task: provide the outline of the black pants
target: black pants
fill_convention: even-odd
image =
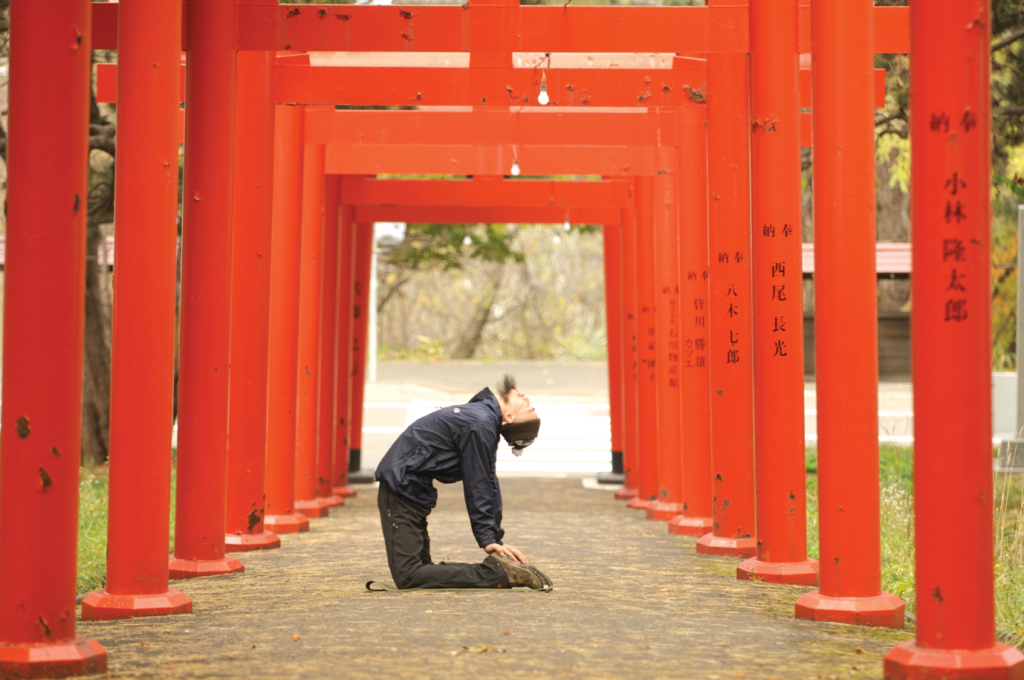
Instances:
[[[431,560],[429,536],[427,530],[427,518],[431,510],[421,506],[390,490],[386,483],[379,484],[378,505],[390,571],[398,588],[510,588],[506,570],[490,555],[480,564],[448,563],[433,564]]]

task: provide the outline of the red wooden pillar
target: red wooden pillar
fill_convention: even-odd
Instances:
[[[237,4],[236,0],[210,0],[204,3],[192,3],[187,17],[188,51],[186,78],[186,128],[184,170],[180,342],[179,347],[179,412],[175,538],[169,573],[173,579],[244,571],[242,563],[224,552],[227,453],[231,264],[233,153]]]
[[[334,468],[337,423],[335,403],[337,391],[337,335],[338,331],[337,314],[338,309],[340,225],[340,200],[341,176],[329,174],[325,179],[323,266],[321,281],[320,387],[318,417],[318,444],[316,474],[316,495],[318,500],[330,506],[344,504],[343,498],[333,493]]]
[[[680,310],[679,266],[679,186],[677,152],[676,147],[658,147],[657,174],[654,180],[653,212],[654,316],[655,329],[653,358],[656,378],[655,386],[657,455],[657,500],[646,508],[646,519],[666,521],[683,512],[682,494],[683,480],[680,418],[682,370],[680,337],[683,333],[682,320],[686,312]],[[675,124],[676,111],[651,108],[649,115],[658,116],[667,129]]]
[[[309,530],[309,519],[294,509],[296,421],[295,416],[298,356],[298,321],[301,208],[304,126],[304,106],[276,105],[275,110],[275,145],[273,173],[272,242],[268,389],[266,505],[265,527],[277,533],[290,533]]]
[[[752,323],[751,296],[749,138],[750,122],[749,91],[749,57],[745,54],[708,54],[708,153],[710,286],[709,295],[709,366],[710,374],[713,524],[712,531],[697,540],[697,553],[747,557],[756,554],[754,480]],[[745,4],[745,0],[730,0],[720,3],[711,4]]]
[[[625,446],[623,435],[623,384],[622,299],[622,235],[619,225],[602,225],[606,310],[607,356],[609,391],[609,413],[610,417],[612,470],[612,474],[623,474],[623,453]]]
[[[629,500],[637,495],[639,464],[637,392],[638,381],[636,289],[636,245],[635,214],[632,209],[622,209],[620,213],[622,280],[623,301],[621,314],[622,318],[623,372],[623,413],[624,423],[622,434],[624,440],[623,463],[623,488],[615,493],[616,500]]]
[[[679,108],[679,144],[678,151],[680,170],[677,180],[680,188],[680,239],[682,319],[681,330],[682,394],[681,405],[683,476],[682,513],[670,521],[668,528],[669,533],[702,537],[712,526],[712,496],[709,363],[710,294],[709,289],[707,187],[707,140],[706,111],[702,104]]]
[[[169,0],[148,3],[129,0],[119,4],[118,153],[115,200],[115,219],[119,257],[114,279],[111,385],[111,438],[106,586],[86,596],[82,603],[83,621],[191,612],[193,602],[184,594],[168,588],[168,561],[171,454],[177,243],[178,176],[176,171],[179,146],[181,1]]]
[[[990,82],[989,75],[991,14],[988,0],[913,2],[910,13],[912,75],[910,132],[913,137],[911,207],[915,223],[912,327],[915,418],[915,454],[914,467],[917,615],[916,640],[899,645],[885,657],[886,678],[1016,678],[1024,676],[1024,656],[1015,648],[996,642],[993,558],[993,497],[990,370]]]
[[[320,373],[319,364],[321,270],[324,224],[324,172],[325,152],[323,144],[305,145],[303,160],[299,313],[296,418],[295,509],[311,519],[328,516],[328,506],[316,496],[317,418]],[[307,113],[322,107],[307,107]]]
[[[639,349],[638,394],[638,452],[639,468],[637,496],[627,502],[627,507],[646,510],[657,499],[659,471],[655,390],[656,383],[654,294],[655,290],[654,243],[654,216],[655,182],[653,177],[637,177],[635,197],[636,231],[636,294],[638,314],[637,324]]]
[[[232,276],[230,405],[229,416],[226,548],[229,552],[281,547],[279,537],[264,527],[269,344],[274,126],[273,76],[275,54],[271,52],[240,52],[237,58],[235,124],[235,162]]]
[[[336,424],[336,436],[333,493],[343,497],[355,496],[357,492],[350,487],[348,482],[349,462],[352,366],[353,316],[353,299],[355,256],[355,240],[354,209],[349,206],[341,207],[339,226],[340,238],[337,305],[337,395],[335,412]]]
[[[0,554],[7,557],[0,559],[0,674],[25,677],[80,675],[106,672],[106,652],[98,642],[75,635],[75,611],[84,319],[84,295],[90,65],[91,4],[83,0],[64,0],[57,8],[30,0],[13,0],[10,9],[10,89],[7,215],[0,479]]]
[[[819,565],[806,555],[806,513],[803,391],[803,341],[801,252],[800,161],[797,30],[797,0],[750,0],[750,26],[752,137],[753,295],[755,437],[758,534],[757,556],[744,561],[737,569],[737,578],[789,584],[816,585]]]
[[[369,299],[371,263],[374,234],[374,225],[370,223],[355,224],[355,264],[353,286],[352,323],[352,366],[350,416],[350,443],[349,472],[358,472],[361,468],[361,454],[363,410],[365,386],[366,346],[369,315],[367,305],[374,303]]]
[[[796,618],[903,628],[905,603],[898,597],[882,592],[879,517],[877,283],[875,267],[875,147],[873,87],[873,0],[833,0],[812,4],[812,43],[815,239],[815,315],[819,472],[820,590],[805,594],[796,604]]]

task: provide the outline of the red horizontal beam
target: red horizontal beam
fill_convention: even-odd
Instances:
[[[396,67],[311,67],[307,65],[278,65],[275,77],[275,102],[285,104],[331,104],[369,106],[435,105],[474,106],[483,105],[536,106],[541,84],[541,72],[533,69],[487,69]],[[595,106],[616,107],[639,106],[674,106],[691,102],[687,87],[707,94],[705,67],[695,65],[674,69],[544,69],[544,75],[551,106]],[[97,64],[97,102],[117,102],[117,64]],[[801,108],[811,108],[811,69],[800,69]],[[884,69],[875,69],[875,108],[884,108],[886,86]],[[185,66],[181,65],[181,97],[184,101]]]
[[[243,50],[431,52],[652,52],[675,53],[749,52],[749,15],[746,7],[511,6],[417,6],[277,5],[255,4],[255,0],[239,0],[238,46]],[[874,29],[876,53],[909,53],[909,10],[905,7],[876,7]],[[93,3],[93,49],[117,49],[117,3]],[[810,7],[800,7],[800,52],[810,53]],[[486,27],[501,25],[501,34],[493,35]],[[183,23],[182,48],[188,46]]]
[[[346,205],[358,205],[445,207],[451,206],[470,207],[534,207],[541,208],[596,207],[624,208],[631,205],[631,183],[623,180],[602,181],[500,180],[483,179],[469,180],[380,180],[354,176],[345,176],[342,183],[342,203]]]
[[[515,207],[485,207],[391,206],[356,206],[355,211],[355,221],[359,223],[393,221],[417,223],[457,224],[495,223],[562,224],[566,219],[573,224],[602,225],[619,225],[621,210],[617,208],[593,208],[581,207],[559,208]]]
[[[501,69],[391,67],[281,67],[276,71],[275,94],[278,103],[325,103],[355,105],[381,105],[536,106],[542,78],[542,70],[513,68]],[[690,102],[687,87],[707,93],[705,68],[695,66],[681,69],[547,69],[543,71],[551,106],[602,106],[606,107],[679,106]]]
[[[703,107],[695,105],[677,109],[628,112],[591,111],[574,109],[555,109],[451,111],[310,110],[306,113],[305,140],[306,144],[395,145],[470,145],[591,146],[622,147],[675,146],[677,142],[677,115],[704,120]]]
[[[424,145],[348,144],[334,143],[326,146],[326,173],[331,174],[407,174],[420,175],[441,174],[482,176],[510,175],[515,157],[523,176],[590,175],[614,177],[651,176],[661,170],[674,171],[676,153],[669,153],[670,158],[658,159],[662,152],[672,151],[670,147],[534,146],[516,147],[509,145]]]

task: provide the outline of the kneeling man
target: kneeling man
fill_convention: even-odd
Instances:
[[[528,398],[517,389],[514,378],[506,375],[494,393],[486,387],[467,403],[438,410],[413,422],[391,447],[376,469],[375,478],[379,483],[378,504],[390,570],[398,588],[493,588],[526,587],[537,589],[551,588],[550,582],[540,571],[529,565],[523,553],[511,545],[503,544],[502,500],[495,468],[499,435],[504,437],[517,456],[534,441],[539,431],[540,421]],[[427,518],[438,499],[433,480],[443,483],[463,482],[466,504],[476,541],[488,556],[478,564],[446,563],[435,564],[431,561]]]

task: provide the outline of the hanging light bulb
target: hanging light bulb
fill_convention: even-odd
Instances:
[[[549,96],[547,92],[547,86],[546,82],[542,82],[540,86],[540,92],[538,96],[538,103],[543,106],[548,104],[550,100]]]
[[[466,234],[463,240],[463,245],[467,247],[471,246],[472,244],[472,239],[470,235]]]
[[[566,219],[563,225],[564,232],[568,232],[567,233],[571,231],[571,225],[568,219]]]
[[[513,176],[519,176],[521,172],[519,166],[518,161],[519,160],[515,159],[511,168],[510,173]]]

